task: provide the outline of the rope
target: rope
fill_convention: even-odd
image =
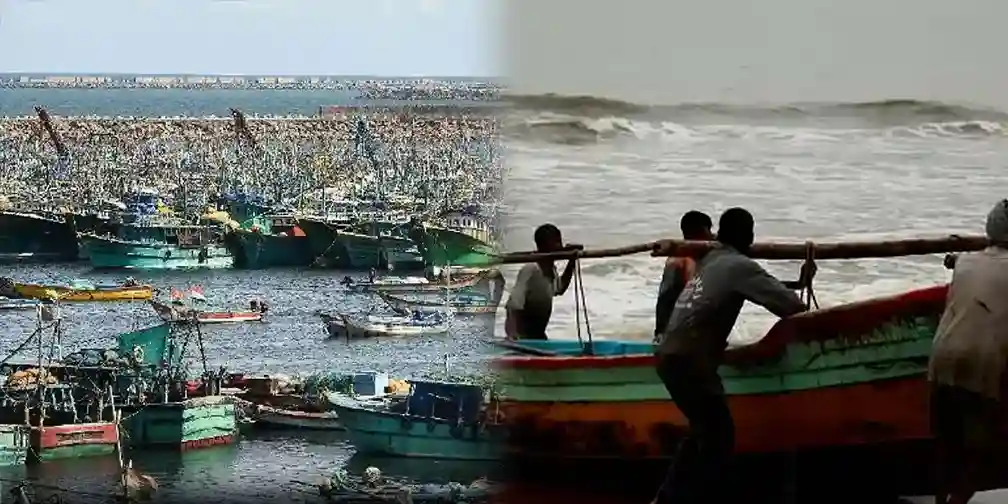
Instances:
[[[586,302],[586,297],[580,261],[576,255],[572,260],[575,265],[574,288],[575,305],[577,334],[579,343],[582,348],[585,355],[594,355],[593,341],[589,317]],[[587,346],[581,333],[581,322],[582,314],[584,319],[585,333],[587,340]]]
[[[806,254],[804,262],[801,269],[801,290],[799,296],[804,302],[807,310],[815,309],[819,310],[819,304],[815,295],[813,286],[813,282],[817,269],[815,262],[815,244],[810,241],[806,243]]]

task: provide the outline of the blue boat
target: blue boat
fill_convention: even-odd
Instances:
[[[0,311],[13,310],[25,310],[34,309],[39,305],[39,301],[32,299],[11,298],[0,296]]]
[[[360,454],[370,455],[479,461],[496,461],[502,458],[506,432],[503,426],[488,414],[485,407],[488,403],[486,393],[481,387],[473,385],[418,381],[412,381],[408,399],[402,404],[389,405],[386,410],[379,407],[362,405],[343,399],[337,394],[329,393],[333,410],[337,412],[351,442]]]

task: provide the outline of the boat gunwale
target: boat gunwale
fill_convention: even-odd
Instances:
[[[809,323],[825,320],[844,318],[850,320],[851,311],[876,306],[887,306],[886,315],[891,319],[917,317],[941,313],[946,299],[948,283],[906,291],[898,294],[873,298],[802,313],[777,321],[761,339],[749,344],[729,348],[726,352],[726,364],[732,364],[734,358],[744,355],[746,360],[759,360],[768,361],[782,356],[787,346],[793,343],[817,342],[850,339],[850,330],[825,334],[821,331],[802,331]],[[640,354],[596,356],[591,355],[571,356],[502,356],[494,358],[493,363],[495,367],[507,370],[554,370],[584,368],[601,369],[621,367],[655,366],[656,360],[654,353]],[[876,319],[871,316],[852,320],[866,332],[870,331]]]

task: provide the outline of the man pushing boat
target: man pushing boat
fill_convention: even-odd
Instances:
[[[707,253],[697,264],[695,273],[688,281],[676,301],[656,349],[658,374],[676,405],[689,422],[690,432],[682,442],[666,478],[653,502],[657,504],[672,503],[719,502],[716,492],[733,454],[735,429],[718,369],[723,361],[728,339],[745,301],[760,305],[779,317],[785,317],[805,311],[805,304],[788,286],[771,275],[747,255],[754,239],[754,219],[746,209],[732,207],[720,216],[717,237],[722,246]],[[812,268],[803,268],[803,275],[815,274]]]
[[[554,297],[563,295],[569,287],[575,270],[576,259],[571,259],[567,264],[562,274],[558,276],[553,260],[547,260],[526,264],[520,269],[506,306],[505,333],[508,340],[529,339],[547,340],[546,329],[551,317]],[[582,245],[564,244],[560,230],[554,224],[543,224],[535,230],[534,239],[538,253],[546,253],[582,249]]]
[[[1002,200],[989,212],[986,222],[986,233],[991,245],[983,251],[945,258],[945,266],[954,270],[948,293],[945,309],[938,326],[930,359],[928,376],[931,383],[931,429],[936,445],[937,479],[935,504],[966,504],[980,487],[980,476],[984,466],[1001,446],[998,439],[1003,418],[1008,375],[1005,371],[1008,360],[1008,311],[1005,307],[1004,296],[1008,289],[1008,200]]]
[[[656,303],[656,325],[654,335],[655,343],[659,339],[668,322],[676,300],[696,270],[696,261],[689,257],[672,257],[667,260],[660,283],[658,297]],[[715,239],[712,230],[713,224],[710,216],[694,209],[685,213],[680,221],[680,227],[684,240],[690,240],[709,241]]]

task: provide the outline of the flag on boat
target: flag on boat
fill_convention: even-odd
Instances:
[[[170,298],[173,300],[181,300],[184,296],[183,292],[173,287],[170,291]]]

